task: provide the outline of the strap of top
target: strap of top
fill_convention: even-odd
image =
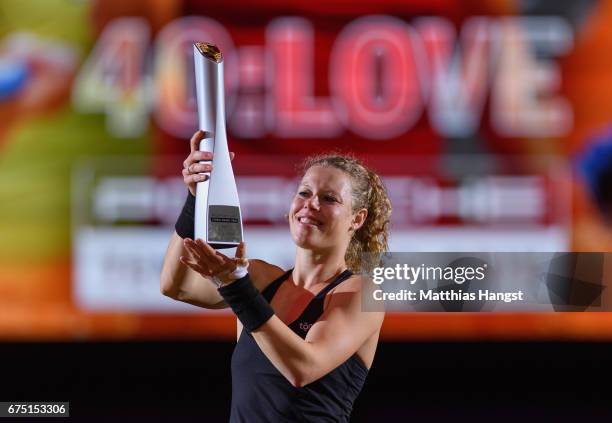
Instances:
[[[262,292],[262,294],[266,300],[270,303],[273,297],[282,283],[289,277],[293,270],[293,268],[287,271],[282,275],[278,278],[271,282]]]
[[[283,282],[289,277],[294,269],[292,268],[287,271],[282,275],[273,281],[263,290],[262,294],[268,302],[270,302]],[[321,290],[314,298],[319,299],[325,297],[326,294],[340,283],[349,278],[353,274],[347,269],[340,274],[330,283]]]
[[[351,276],[353,274],[349,270],[345,270],[326,286],[313,298],[311,300],[299,316],[292,322],[288,326],[297,334],[301,337],[304,338],[313,324],[320,318],[324,311],[324,300],[327,293],[332,289]]]
[[[345,270],[340,274],[330,283],[321,290],[315,297],[316,298],[324,298],[327,293],[332,289],[348,278],[352,275],[352,271],[351,273],[348,269],[346,270]]]

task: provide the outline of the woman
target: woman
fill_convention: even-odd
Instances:
[[[211,160],[210,153],[196,151],[202,134],[196,132],[191,143],[191,153],[184,163],[183,177],[191,193],[177,225],[166,254],[161,280],[161,293],[175,299],[208,308],[223,308],[229,305],[238,317],[238,341],[232,357],[232,401],[230,422],[259,422],[348,421],[354,400],[360,391],[373,360],[384,315],[380,312],[361,312],[361,292],[366,286],[366,278],[357,274],[361,269],[361,252],[381,252],[387,249],[388,226],[391,206],[380,178],[353,158],[335,155],[319,156],[307,160],[301,182],[291,205],[288,217],[291,234],[297,248],[294,268],[286,272],[276,266],[260,260],[246,260],[244,243],[237,247],[236,258],[229,258],[199,240],[192,240],[193,195],[196,182],[206,179],[197,173],[211,171],[211,165],[197,163],[201,160]]]

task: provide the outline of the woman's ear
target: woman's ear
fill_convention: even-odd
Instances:
[[[363,208],[359,210],[353,215],[352,223],[351,223],[353,231],[357,231],[364,224],[367,217],[368,213],[367,209]]]

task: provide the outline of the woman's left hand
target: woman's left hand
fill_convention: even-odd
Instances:
[[[237,246],[235,257],[231,258],[215,250],[201,239],[194,240],[187,238],[183,240],[189,257],[181,256],[180,261],[187,266],[197,272],[206,278],[214,278],[225,284],[233,282],[235,279],[232,274],[238,266],[244,267],[248,267],[248,261],[245,256],[246,245],[243,241]]]

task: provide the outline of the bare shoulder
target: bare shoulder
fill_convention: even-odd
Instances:
[[[256,259],[249,259],[249,274],[253,283],[258,290],[262,291],[273,281],[285,273],[283,269],[278,266],[274,265],[262,260]]]

